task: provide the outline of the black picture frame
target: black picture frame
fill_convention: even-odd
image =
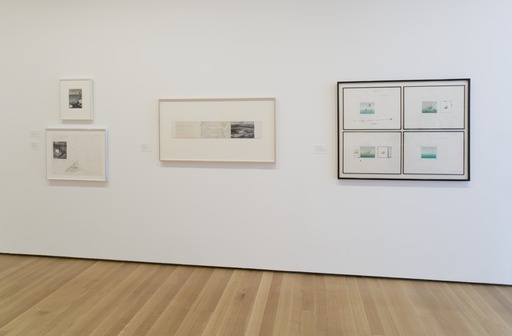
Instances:
[[[459,79],[393,80],[361,81],[341,81],[337,83],[337,115],[338,179],[418,180],[457,181],[470,181],[470,78]]]

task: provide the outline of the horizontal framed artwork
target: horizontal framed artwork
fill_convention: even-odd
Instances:
[[[392,129],[399,130],[401,125],[400,113],[401,95],[400,87],[342,87],[343,103],[343,108],[344,128],[348,130],[353,130],[362,129],[366,130],[371,129]]]
[[[52,180],[98,181],[107,181],[108,174],[107,165],[107,129],[78,129],[50,128],[46,131],[47,167],[47,179]]]
[[[61,120],[93,120],[93,83],[92,79],[65,79],[60,81],[60,112]]]
[[[401,132],[345,132],[343,142],[344,147],[343,152],[344,155],[342,171],[346,174],[385,174],[396,175],[400,174],[401,162],[401,153],[400,149],[401,143]]]
[[[464,174],[464,155],[465,151],[464,132],[456,131],[448,132],[404,132],[404,174],[443,176],[459,176]]]
[[[470,177],[469,156],[470,79],[459,79],[370,81],[338,82],[338,122],[338,179],[375,179],[468,181]]]
[[[275,162],[275,98],[234,98],[230,99],[159,99],[159,160],[164,161],[197,161],[220,162]]]
[[[467,116],[465,108],[466,102],[465,100],[466,88],[463,84],[457,85],[419,86],[406,86],[403,88],[404,92],[404,129],[456,129],[463,130],[465,127],[465,120]]]

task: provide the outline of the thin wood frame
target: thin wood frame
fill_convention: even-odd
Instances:
[[[61,120],[93,120],[93,83],[92,79],[64,79],[60,81],[60,114]]]
[[[108,177],[107,150],[107,129],[103,128],[94,129],[72,128],[47,128],[46,133],[47,167],[47,179],[53,180],[94,181],[107,181]]]
[[[215,162],[275,162],[276,157],[275,116],[275,98],[243,98],[209,99],[159,99],[159,160],[164,161],[192,161]]]

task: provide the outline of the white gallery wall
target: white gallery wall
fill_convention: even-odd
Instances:
[[[146,1],[0,0],[0,253],[15,253],[375,276],[512,284],[512,127],[511,98],[512,88],[511,1],[445,0],[422,1],[390,0],[251,1],[243,0],[150,0]],[[377,181],[337,180],[336,135],[336,81],[434,79],[471,77],[471,182]],[[277,159],[275,164],[235,163],[161,163],[158,159],[158,98],[244,98],[276,97]],[[46,127],[107,127],[109,131],[109,182],[46,181],[45,131]],[[90,78],[94,80],[94,122],[62,122],[59,117],[59,79]]]

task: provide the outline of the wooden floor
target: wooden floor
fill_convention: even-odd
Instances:
[[[10,255],[0,254],[0,336],[83,335],[266,335],[429,335],[465,335],[512,335],[512,287],[338,276],[180,266]]]

